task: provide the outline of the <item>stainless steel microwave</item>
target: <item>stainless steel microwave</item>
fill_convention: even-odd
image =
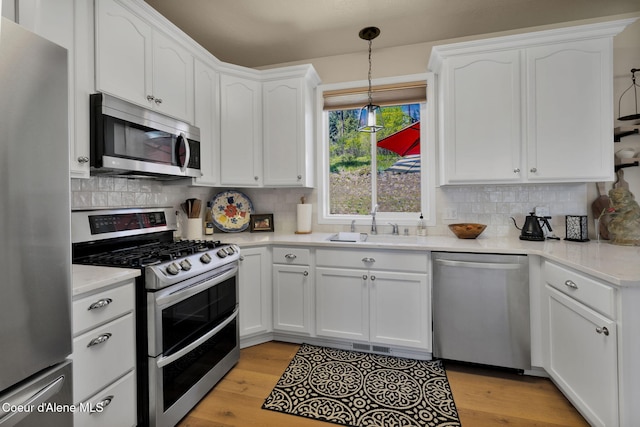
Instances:
[[[201,176],[200,133],[198,128],[184,122],[144,108],[103,93],[90,94],[90,138],[91,146],[90,155],[92,175],[117,175],[131,177],[154,177],[160,179],[166,179]]]

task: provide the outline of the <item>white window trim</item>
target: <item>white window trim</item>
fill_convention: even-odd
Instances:
[[[436,226],[436,116],[435,75],[431,73],[416,74],[377,79],[372,80],[372,85],[397,84],[418,81],[427,81],[427,105],[421,108],[421,122],[426,125],[421,127],[421,164],[426,173],[421,173],[421,196],[424,219],[427,225]],[[370,225],[371,215],[329,215],[329,150],[327,149],[328,139],[327,131],[328,127],[328,115],[323,109],[324,100],[323,95],[325,91],[347,89],[368,85],[368,81],[360,81],[321,85],[316,89],[316,124],[317,155],[318,211],[318,224],[349,225],[354,219],[357,226]],[[402,213],[380,212],[376,217],[378,224],[385,224],[391,222],[404,226],[416,226],[418,218],[415,213]]]

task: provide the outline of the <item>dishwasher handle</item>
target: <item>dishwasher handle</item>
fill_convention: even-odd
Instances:
[[[483,262],[479,262],[463,261],[440,259],[436,259],[435,262],[444,266],[456,267],[469,268],[492,269],[507,270],[515,270],[520,269],[523,265],[516,263],[505,263]]]

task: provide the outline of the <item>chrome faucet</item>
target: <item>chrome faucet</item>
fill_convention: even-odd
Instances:
[[[392,227],[392,235],[399,235],[398,224],[389,223]]]
[[[373,209],[371,213],[372,217],[371,232],[372,235],[376,235],[377,233],[377,228],[376,221],[375,219],[378,207],[378,204],[376,204]]]

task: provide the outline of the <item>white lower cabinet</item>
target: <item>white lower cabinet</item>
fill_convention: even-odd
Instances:
[[[619,388],[618,335],[615,312],[615,290],[603,283],[549,262],[545,262],[543,272],[545,283],[543,292],[544,298],[545,315],[548,322],[544,329],[545,361],[545,368],[553,380],[576,407],[593,426],[604,427],[620,427],[619,412]]]
[[[135,398],[136,394],[135,369],[135,345],[134,280],[120,283],[99,292],[75,297],[73,303],[73,395],[73,401],[80,409],[74,415],[74,424],[80,426],[134,426],[137,421]]]
[[[317,266],[315,271],[316,323],[316,333],[318,337],[336,338],[351,341],[402,347],[431,351],[431,309],[427,254],[418,252],[362,250],[322,250],[317,250]]]
[[[312,334],[313,308],[313,277],[309,263],[310,255],[310,249],[276,247],[273,251],[273,331],[294,333],[308,335]]]
[[[240,331],[241,345],[244,338],[266,333],[272,330],[271,268],[270,255],[266,247],[241,249],[238,275]]]

